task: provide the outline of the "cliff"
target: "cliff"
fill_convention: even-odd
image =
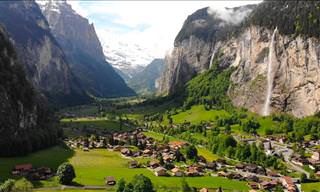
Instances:
[[[53,35],[56,39],[64,52],[73,72],[86,92],[97,97],[106,97],[129,96],[136,94],[125,83],[123,79],[117,74],[110,64],[106,62],[104,54],[101,45],[94,28],[93,24],[89,24],[89,21],[76,13],[66,1],[48,1],[39,3],[44,16],[46,17]]]
[[[18,57],[27,72],[28,79],[30,79],[34,86],[46,95],[52,103],[63,105],[70,105],[88,102],[88,98],[71,71],[65,56],[59,45],[51,33],[47,21],[43,16],[39,7],[34,1],[5,1],[0,3],[0,22],[8,32],[17,51]]]
[[[260,4],[239,24],[233,25],[231,32],[224,33],[224,38],[220,38],[212,43],[210,39],[217,39],[216,34],[204,33],[209,34],[206,40],[200,39],[192,33],[179,44],[175,42],[175,47],[172,55],[166,59],[166,70],[161,79],[163,83],[160,87],[160,91],[175,94],[180,89],[184,89],[186,82],[196,75],[210,68],[213,60],[218,61],[219,69],[226,69],[232,66],[236,68],[230,77],[230,85],[228,89],[228,95],[235,106],[245,108],[262,115],[268,115],[273,112],[286,112],[298,117],[311,115],[320,110],[320,85],[319,73],[320,46],[318,29],[320,28],[319,21],[320,2],[305,1],[297,2],[284,1],[280,3],[272,1],[265,1]],[[224,25],[217,30],[224,31]]]
[[[7,34],[0,25],[0,82],[1,80],[0,89],[0,148],[1,146],[0,156],[14,156],[21,155],[56,144],[61,133],[54,125],[54,120],[50,118],[53,116],[46,108],[46,100],[36,92],[26,78],[22,65],[19,64],[15,50],[10,42]]]

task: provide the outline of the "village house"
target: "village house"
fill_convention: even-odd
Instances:
[[[167,173],[165,168],[161,167],[158,167],[154,169],[154,172],[156,176],[167,176]]]
[[[320,171],[318,171],[314,174],[318,177],[320,177]]]
[[[287,192],[296,192],[297,189],[291,177],[285,176],[284,175],[281,179],[281,182],[284,187],[289,191]]]
[[[276,183],[267,181],[264,181],[260,183],[260,188],[264,190],[269,190],[275,187]]]
[[[106,185],[112,185],[112,186],[116,184],[115,178],[112,176],[107,176],[105,182]]]
[[[187,145],[187,143],[182,141],[172,141],[168,143],[170,147],[171,148],[176,150],[181,148]]]
[[[201,188],[199,192],[208,192],[210,191],[206,188],[202,188],[202,190]]]
[[[258,183],[254,182],[248,182],[249,187],[253,189],[259,189],[259,187]]]
[[[171,169],[171,171],[173,175],[173,176],[182,177],[184,175],[183,171],[181,171],[178,167],[174,167],[176,168]]]
[[[205,164],[205,168],[212,170],[216,170],[216,164],[213,162],[209,162]]]
[[[121,152],[120,150],[121,154],[122,154],[126,156],[131,156],[132,155],[132,151],[130,149],[124,148],[122,150],[121,148]]]
[[[134,161],[130,161],[129,166],[129,168],[137,168],[138,166],[138,162],[133,160]]]
[[[149,164],[150,168],[154,169],[160,166],[158,161],[156,160],[152,160]]]
[[[316,161],[320,161],[320,155],[319,151],[316,151],[315,153],[314,151],[311,157],[312,159]]]
[[[307,159],[300,157],[295,157],[291,159],[291,162],[297,165],[302,166],[309,164],[309,161]]]

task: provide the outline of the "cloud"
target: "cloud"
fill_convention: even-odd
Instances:
[[[69,0],[68,3],[72,4],[72,8],[81,15],[88,18],[92,22],[94,23],[100,39],[105,42],[116,43],[113,41],[120,41],[133,48],[138,45],[142,50],[140,54],[145,54],[150,55],[155,58],[158,57],[164,57],[167,50],[172,48],[175,37],[178,33],[188,15],[201,8],[210,6],[221,11],[226,6],[232,7],[246,4],[249,2],[235,1],[153,1],[79,1]]]

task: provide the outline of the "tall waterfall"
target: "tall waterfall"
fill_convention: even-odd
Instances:
[[[272,93],[274,76],[273,65],[275,49],[274,47],[275,35],[277,31],[277,29],[276,27],[272,35],[271,41],[269,47],[269,56],[267,78],[267,92],[265,102],[262,113],[265,117],[266,116],[270,114],[270,104]]]

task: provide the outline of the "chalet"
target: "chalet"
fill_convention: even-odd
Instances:
[[[166,163],[171,162],[172,162],[172,157],[169,155],[164,155],[163,158],[164,162],[168,162]]]
[[[200,171],[201,173],[201,168],[197,166],[192,166],[188,167],[188,168],[186,172],[186,175],[189,176],[200,176],[201,175]]]
[[[174,167],[176,168],[171,169],[171,171],[173,175],[173,176],[182,177],[184,175],[183,171],[181,171],[178,167]]]
[[[316,161],[320,161],[320,155],[319,151],[316,151],[315,153],[314,151],[311,157],[312,159]]]
[[[275,184],[273,182],[263,181],[264,182],[260,183],[260,188],[266,190],[273,189],[271,188],[275,187]]]
[[[256,172],[258,168],[258,166],[254,164],[250,164],[245,166],[245,170],[252,173],[256,173]]]
[[[291,177],[285,176],[281,178],[282,185],[289,191],[287,192],[296,192],[297,190],[297,189]]]
[[[14,171],[24,172],[28,172],[32,170],[32,164],[19,164],[21,165],[16,165],[14,169]]]
[[[154,160],[150,162],[149,165],[152,169],[154,169],[158,167],[159,167],[159,162],[155,160]]]
[[[253,175],[247,175],[249,176],[245,176],[245,179],[249,181],[258,182],[259,182],[259,178],[257,176]]]
[[[238,164],[236,164],[235,167],[237,169],[243,170],[245,167],[245,165],[240,163]]]
[[[133,160],[134,161],[130,161],[129,166],[129,168],[137,168],[138,166],[138,162]]]
[[[148,156],[152,155],[153,153],[150,149],[146,149],[143,151],[143,155]]]
[[[201,188],[199,192],[208,192],[210,191],[206,188],[202,188],[202,190]]]
[[[162,167],[158,167],[154,169],[154,172],[156,176],[166,176],[167,174],[166,169]]]
[[[216,174],[220,177],[226,177],[227,175],[227,173],[223,171],[220,171]]]
[[[207,162],[209,163],[206,163],[205,167],[208,169],[212,170],[216,170],[216,164],[212,162]]]
[[[130,149],[124,148],[122,150],[121,148],[121,152],[120,150],[121,154],[122,154],[126,156],[131,156],[132,155],[132,151]]]
[[[249,187],[253,189],[259,189],[259,185],[255,182],[248,182]]]
[[[115,178],[112,176],[107,176],[105,181],[106,185],[115,185],[116,183]]]
[[[174,149],[178,149],[182,148],[182,147],[187,145],[187,143],[182,141],[173,141],[169,142],[169,144],[170,148]]]
[[[267,176],[274,177],[279,177],[279,174],[275,172],[271,171],[267,171]]]

